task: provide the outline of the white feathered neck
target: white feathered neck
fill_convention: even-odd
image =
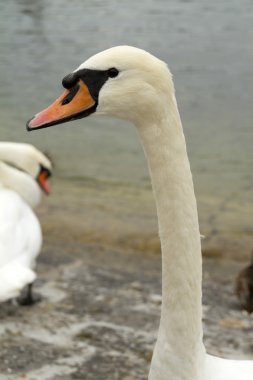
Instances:
[[[52,165],[49,159],[41,152],[32,145],[24,143],[4,142],[0,142],[0,160],[4,161],[15,166],[29,174],[35,179],[39,173],[42,165],[47,169],[51,171],[52,169]]]
[[[37,207],[40,201],[41,197],[41,191],[36,181],[28,174],[20,171],[0,161],[0,191],[1,187],[7,189],[12,190],[19,194],[24,201],[31,207],[33,208]]]
[[[204,350],[202,340],[202,319],[201,292],[202,267],[200,237],[197,210],[190,167],[187,155],[186,147],[180,119],[175,98],[172,93],[167,109],[167,115],[151,123],[146,119],[137,127],[148,163],[157,206],[159,229],[162,251],[162,309],[160,326],[150,372],[149,380],[187,379],[202,380],[204,361]]]
[[[113,116],[131,121],[136,125],[148,163],[156,202],[162,251],[162,307],[161,320],[158,337],[152,361],[149,380],[202,380],[204,361],[204,350],[202,340],[201,285],[202,266],[201,259],[200,238],[196,203],[190,167],[187,155],[185,142],[175,97],[172,76],[166,64],[145,51],[127,46],[119,46],[102,52],[92,57],[82,64],[77,70],[85,68],[96,70],[105,70],[115,66],[119,71],[119,75],[115,78],[108,80],[103,86],[99,94],[99,99],[96,114]]]
[[[119,76],[113,80],[106,82],[99,95],[99,100],[96,113],[115,116],[132,121],[136,125],[149,167],[156,202],[162,251],[162,309],[160,326],[149,377],[150,380],[180,380],[185,379],[202,380],[204,361],[204,349],[202,339],[202,313],[201,298],[202,269],[200,237],[196,202],[191,172],[187,154],[185,140],[175,97],[174,88],[171,74],[166,64],[143,50],[125,46],[120,46],[100,53],[90,58],[81,67],[96,69],[105,69],[111,67],[119,68]]]

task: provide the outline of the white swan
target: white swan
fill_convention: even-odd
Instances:
[[[29,304],[33,302],[32,291],[32,284],[36,277],[34,270],[36,259],[41,249],[42,237],[40,225],[38,220],[32,209],[38,205],[41,197],[41,186],[47,193],[49,190],[47,179],[50,174],[51,168],[51,163],[43,154],[31,145],[14,143],[0,143],[0,159],[7,162],[0,161],[0,268],[0,302],[19,296],[22,289],[28,284],[27,295],[20,299],[20,303],[25,304]],[[30,174],[23,171],[27,170]],[[21,170],[17,169],[18,166]],[[15,165],[15,167],[9,165]]]
[[[85,61],[79,68],[64,78],[63,85],[66,89],[65,93],[49,107],[36,115],[27,124],[28,130],[38,129],[94,114],[107,115],[129,120],[136,125],[148,163],[157,207],[159,228],[162,250],[162,305],[160,326],[149,375],[149,380],[253,380],[253,361],[240,361],[220,359],[206,354],[202,339],[201,283],[202,279],[202,270],[200,237],[197,210],[191,172],[186,149],[185,140],[175,97],[172,78],[166,64],[143,50],[127,46],[119,46],[102,52]]]
[[[0,142],[0,160],[5,162],[27,173],[36,180],[43,191],[47,194],[50,192],[49,185],[47,179],[51,174],[52,168],[52,164],[48,157],[39,150],[32,145],[26,143],[4,142]],[[39,198],[36,204],[30,206],[34,207],[33,208],[37,206],[40,200]]]

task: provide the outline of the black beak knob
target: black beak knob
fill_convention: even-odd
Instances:
[[[70,89],[76,85],[79,79],[76,75],[76,73],[71,73],[67,75],[63,78],[62,83],[63,87],[67,89]]]

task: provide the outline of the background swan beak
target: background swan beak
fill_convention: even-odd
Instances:
[[[41,170],[41,171],[38,176],[37,180],[41,188],[47,195],[50,194],[51,190],[50,189],[50,185],[48,179],[50,177],[50,173],[49,172],[45,170]]]
[[[36,129],[46,128],[47,127],[83,117],[95,111],[96,106],[96,102],[92,97],[86,84],[81,80],[73,87],[69,90],[67,90],[52,104],[47,108],[43,110],[37,114],[31,119],[27,123],[27,127],[28,131]]]

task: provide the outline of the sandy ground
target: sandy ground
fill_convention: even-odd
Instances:
[[[132,254],[73,242],[61,246],[53,240],[46,242],[38,266],[38,279],[35,285],[36,292],[42,294],[42,301],[31,307],[21,307],[10,303],[0,304],[0,329],[1,341],[0,364],[0,380],[7,380],[70,380],[74,379],[97,380],[145,380],[147,376],[159,321],[161,297],[160,259],[159,255]],[[238,270],[238,263],[231,261],[223,261],[217,258],[206,258],[204,262],[204,278],[203,291],[205,342],[210,353],[237,358],[253,358],[253,318],[240,311],[233,289],[233,279]]]

